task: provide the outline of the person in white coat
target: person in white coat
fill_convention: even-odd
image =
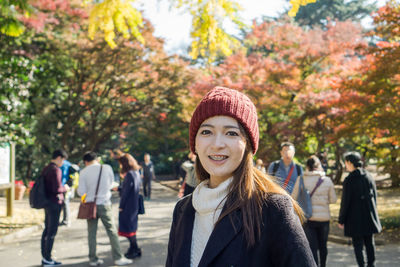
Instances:
[[[330,215],[330,211],[329,204],[335,203],[337,199],[333,184],[330,178],[326,176],[321,165],[321,163],[317,156],[312,155],[307,161],[306,166],[306,170],[304,174],[304,180],[305,186],[309,191],[311,195],[312,207],[312,215],[304,226],[305,232],[311,248],[317,266],[324,267],[326,266],[326,261],[328,252],[327,249],[327,243],[329,231]]]

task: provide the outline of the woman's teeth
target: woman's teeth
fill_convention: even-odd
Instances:
[[[213,156],[209,156],[209,158],[213,160],[220,161],[228,158],[228,156],[221,156],[217,155],[219,156],[214,155]]]

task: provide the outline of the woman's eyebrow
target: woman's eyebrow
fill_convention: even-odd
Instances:
[[[210,127],[214,128],[216,126],[209,124],[204,124],[200,125],[200,129],[202,127]]]
[[[222,127],[226,129],[231,129],[231,128],[235,129],[239,129],[239,130],[241,129],[237,126],[233,125],[226,125]],[[215,126],[211,124],[203,124],[199,127],[201,128],[202,127],[208,127],[215,128]]]
[[[231,128],[240,130],[241,129],[237,126],[231,125],[228,125],[224,126],[224,128],[228,129],[232,129]]]

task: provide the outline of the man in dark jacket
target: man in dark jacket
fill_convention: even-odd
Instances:
[[[52,161],[43,169],[42,174],[44,178],[46,193],[50,203],[45,208],[45,226],[42,235],[41,241],[42,265],[45,266],[57,266],[62,264],[58,262],[52,259],[51,254],[52,249],[59,224],[60,213],[64,200],[64,193],[66,190],[62,184],[62,175],[60,167],[62,166],[65,159],[67,159],[67,153],[63,150],[55,150],[52,155]]]
[[[339,227],[343,229],[345,236],[352,237],[353,246],[357,262],[359,266],[364,266],[363,247],[365,244],[367,255],[368,267],[375,266],[375,247],[373,234],[381,232],[381,226],[376,207],[376,186],[374,181],[370,174],[362,167],[361,155],[357,152],[350,152],[345,155],[345,162],[346,168],[350,173],[345,179],[343,183],[343,188],[341,204],[339,216]]]
[[[142,170],[141,170],[143,181],[143,188],[144,198],[148,200],[150,199],[151,195],[151,182],[155,177],[154,167],[153,163],[150,159],[150,156],[147,152],[144,156],[144,162],[141,163]]]

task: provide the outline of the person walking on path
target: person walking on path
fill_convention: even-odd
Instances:
[[[198,185],[198,181],[195,169],[196,154],[190,152],[188,156],[188,160],[182,163],[181,168],[185,171],[184,188],[183,196],[185,196],[192,193],[197,185]]]
[[[382,229],[378,215],[376,199],[377,195],[375,182],[371,175],[363,168],[360,154],[357,152],[350,152],[345,155],[345,164],[347,171],[351,173],[345,179],[343,183],[343,189],[339,217],[339,227],[343,229],[345,236],[351,237],[357,262],[359,266],[364,266],[363,247],[365,244],[367,256],[367,267],[375,266],[375,250],[374,233],[379,233]]]
[[[51,255],[54,242],[58,229],[61,210],[64,200],[64,194],[66,190],[62,184],[62,175],[60,167],[62,166],[64,161],[68,156],[64,150],[55,150],[52,155],[52,160],[43,170],[41,174],[43,176],[44,180],[46,194],[49,200],[48,205],[44,208],[45,214],[44,228],[41,239],[42,266],[57,266],[62,264],[60,262],[53,260]]]
[[[280,152],[281,156],[281,160],[273,162],[269,165],[268,170],[268,174],[274,176],[279,184],[296,200],[299,194],[300,180],[303,176],[303,170],[301,166],[293,162],[293,160],[295,153],[295,148],[293,143],[287,142],[283,142],[281,145],[281,150]]]
[[[194,267],[201,266],[294,266],[303,267],[316,266],[299,218],[303,216],[301,209],[282,188],[253,166],[253,156],[258,149],[259,134],[256,108],[249,98],[236,90],[221,87],[217,87],[207,93],[196,109],[191,120],[189,134],[190,149],[197,157],[195,166],[200,182],[192,194],[181,199],[175,206],[169,240],[166,267],[190,266]]]
[[[321,165],[321,163],[317,156],[311,156],[306,163],[306,170],[304,173],[304,183],[311,195],[312,209],[312,215],[304,225],[305,232],[311,248],[315,261],[319,267],[325,267],[328,253],[327,246],[330,222],[330,213],[329,204],[333,204],[338,200],[334,188],[334,186],[330,178],[326,176]]]
[[[142,170],[143,184],[143,192],[145,199],[150,200],[151,196],[151,183],[154,178],[155,180],[155,175],[153,162],[150,159],[150,154],[146,153],[145,152],[144,158],[144,162],[141,163]]]
[[[141,249],[138,247],[136,233],[138,225],[139,199],[139,195],[141,180],[139,171],[140,167],[134,157],[129,154],[126,154],[119,159],[121,174],[124,178],[120,193],[121,197],[119,207],[119,227],[118,234],[127,238],[130,244],[130,247],[124,257],[131,259],[141,256]]]
[[[327,173],[329,166],[328,167],[327,153],[324,149],[323,151],[320,151],[317,155],[317,156],[321,163],[322,169],[323,169],[325,173]]]
[[[61,222],[60,221],[60,225],[63,225],[70,226],[70,209],[69,205],[72,194],[71,189],[68,183],[70,179],[70,172],[71,164],[72,163],[65,159],[63,164],[60,168],[62,173],[62,185],[65,187],[66,191],[64,194],[64,202],[62,208],[63,218]]]
[[[97,184],[99,177],[100,181],[96,200],[97,214],[97,218],[87,220],[88,232],[89,258],[90,262],[89,263],[90,266],[97,266],[103,264],[103,260],[98,258],[96,251],[97,240],[96,239],[97,233],[98,219],[101,219],[109,238],[112,249],[112,255],[115,265],[121,266],[131,264],[132,260],[127,259],[122,255],[120,245],[118,238],[117,232],[112,214],[111,199],[111,192],[114,176],[112,169],[109,165],[100,165],[97,160],[97,154],[94,152],[88,152],[83,156],[83,160],[86,167],[81,170],[77,193],[81,196],[85,195],[85,201],[88,202],[94,201]],[[101,177],[99,176],[101,170]]]

